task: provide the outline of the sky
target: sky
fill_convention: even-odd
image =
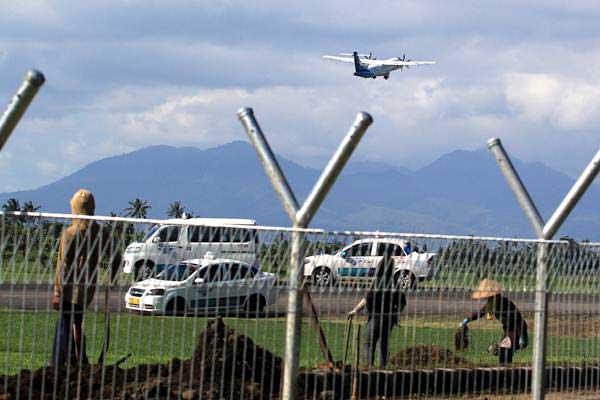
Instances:
[[[0,192],[38,188],[101,158],[159,144],[205,148],[247,138],[235,112],[242,107],[252,107],[274,151],[303,165],[323,167],[361,110],[371,113],[375,121],[352,158],[417,169],[454,150],[483,148],[490,137],[500,137],[511,155],[526,161],[540,161],[575,178],[600,148],[600,6],[596,1],[463,1],[459,2],[401,1],[368,2],[351,0],[286,2],[274,1],[108,1],[84,2],[34,0],[4,2],[0,22],[0,101],[8,104],[28,68],[40,69],[48,79],[0,155]],[[438,64],[393,72],[389,80],[354,78],[352,65],[325,60],[321,55],[356,51],[373,53],[380,58],[403,56],[416,60],[435,60]]]

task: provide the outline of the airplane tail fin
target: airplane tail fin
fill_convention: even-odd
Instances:
[[[353,56],[354,60],[355,68],[356,73],[359,73],[365,69],[365,68],[364,64],[360,61],[358,53],[355,51],[354,53],[353,51]]]

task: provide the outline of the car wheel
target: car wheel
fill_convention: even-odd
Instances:
[[[135,265],[135,278],[136,282],[151,278],[154,274],[154,262],[147,260],[138,261]]]
[[[255,294],[250,296],[246,299],[246,300],[244,304],[244,310],[249,313],[260,312],[264,311],[264,309],[266,306],[266,302],[264,298],[264,297]]]
[[[165,312],[168,315],[174,315],[185,314],[187,311],[186,303],[185,299],[181,298],[182,297],[178,297],[173,299],[172,299],[168,302],[166,307]]]
[[[328,287],[333,285],[334,281],[332,273],[330,269],[326,267],[318,267],[313,273],[313,284],[318,287]]]
[[[399,288],[403,290],[413,289],[416,288],[416,281],[415,277],[410,271],[404,270],[396,274],[396,282]]]

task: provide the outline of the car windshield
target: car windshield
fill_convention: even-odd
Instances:
[[[160,226],[158,225],[154,225],[146,234],[142,240],[142,242],[146,242],[157,230]]]
[[[184,263],[177,265],[172,265],[160,273],[157,277],[157,279],[169,281],[184,281],[196,271],[198,267],[191,264]]]

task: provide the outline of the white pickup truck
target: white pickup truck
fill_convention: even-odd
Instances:
[[[395,238],[369,238],[356,241],[332,255],[323,254],[306,257],[304,263],[304,276],[312,281],[314,286],[331,286],[338,281],[345,278],[368,278],[374,276],[377,267],[385,253],[389,252],[394,260],[395,266],[394,277],[402,289],[414,288],[418,280],[432,279],[433,273],[433,262],[436,254],[423,252],[411,245],[407,241]]]

